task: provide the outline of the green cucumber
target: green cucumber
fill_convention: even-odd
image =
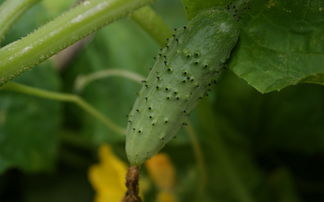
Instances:
[[[173,138],[181,127],[185,122],[189,114],[194,108],[198,101],[203,98],[216,82],[219,76],[225,68],[225,63],[229,58],[232,50],[237,42],[239,34],[237,20],[227,9],[212,9],[204,11],[191,20],[187,26],[177,30],[169,40],[165,48],[163,48],[156,58],[156,62],[144,83],[143,87],[140,91],[137,99],[129,116],[126,140],[126,152],[131,165],[139,165],[159,151],[168,142]]]

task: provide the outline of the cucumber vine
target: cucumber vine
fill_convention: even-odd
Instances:
[[[43,26],[29,35],[0,49],[0,86],[36,65],[42,62],[61,50],[67,47],[77,41],[96,31],[100,28],[121,18],[126,16],[135,10],[152,2],[152,0],[92,0],[90,1],[86,1],[60,16]]]

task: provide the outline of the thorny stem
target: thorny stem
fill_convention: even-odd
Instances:
[[[63,49],[94,32],[100,28],[121,18],[128,15],[135,10],[152,2],[152,0],[93,0],[89,1],[85,1],[81,4],[70,10],[46,24],[31,34],[0,49],[0,86],[36,65],[42,62]]]
[[[6,33],[9,29],[20,16],[31,7],[35,4],[39,2],[41,0],[5,0],[0,6],[0,42],[3,40]]]
[[[0,90],[8,90],[25,94],[31,95],[48,99],[61,101],[74,103],[75,104],[94,117],[99,120],[109,128],[118,134],[123,135],[125,134],[125,130],[116,124],[114,122],[97,110],[94,107],[78,96],[71,94],[52,92],[28,86],[21,84],[10,82],[0,88]]]

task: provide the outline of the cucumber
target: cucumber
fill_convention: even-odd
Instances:
[[[224,69],[231,52],[238,40],[239,32],[237,21],[233,15],[227,9],[211,9],[202,12],[190,21],[188,25],[176,30],[165,46],[156,57],[156,61],[146,80],[145,80],[133,107],[129,115],[126,139],[126,151],[128,159],[131,165],[139,165],[159,151],[168,142],[174,138],[181,126],[186,125],[185,121],[199,100],[206,96],[209,90],[216,84],[217,80]]]

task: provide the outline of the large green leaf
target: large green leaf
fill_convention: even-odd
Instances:
[[[32,171],[34,172],[50,168],[53,164],[56,157],[58,142],[58,133],[60,125],[61,107],[60,103],[18,93],[0,91],[0,173],[9,168],[19,168],[25,171]],[[10,30],[5,39],[4,44],[14,41],[27,34],[47,20],[47,13],[43,12],[43,8],[41,4],[37,4],[23,15]],[[49,63],[45,63],[18,78],[17,81],[28,85],[54,91],[58,91],[60,87],[60,81],[56,72]]]
[[[60,103],[18,93],[5,92],[1,91],[0,94],[0,172],[12,167],[21,169],[27,171],[38,171],[51,168],[55,159],[58,143],[58,134],[60,123],[60,115],[61,107]],[[20,77],[18,81],[25,84],[45,89],[57,91],[59,87],[56,72],[48,65],[44,65],[31,71]]]
[[[230,65],[231,69],[238,75],[259,91],[265,93],[281,89],[290,85],[294,85],[302,82],[306,82],[320,84],[324,84],[324,5],[324,1],[320,0],[307,1],[305,0],[287,1],[273,0],[250,0],[249,6],[251,9],[243,14],[241,22],[242,30],[239,44]],[[236,1],[216,0],[209,0],[205,1],[195,0],[183,0],[189,17],[190,18],[199,12],[200,10],[216,6],[222,6]]]
[[[321,0],[307,1],[303,0],[287,1],[272,0],[270,1],[262,0],[260,1],[253,1],[250,3],[251,9],[246,17],[243,17],[241,37],[240,42],[231,64],[231,68],[237,75],[245,80],[260,92],[265,93],[281,89],[290,85],[294,85],[304,81],[324,84],[324,80],[322,76],[324,72],[324,2]]]

